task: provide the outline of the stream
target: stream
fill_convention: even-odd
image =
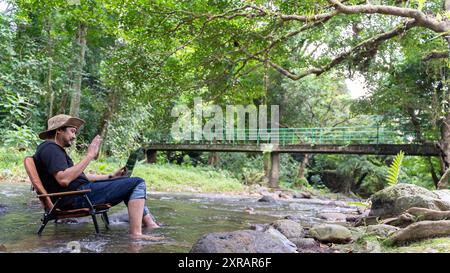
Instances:
[[[251,225],[267,224],[279,219],[289,216],[307,227],[325,221],[319,218],[319,214],[325,212],[338,212],[350,214],[356,212],[356,206],[350,206],[341,201],[310,199],[277,200],[277,203],[258,202],[259,197],[255,196],[212,194],[180,193],[152,193],[148,196],[147,205],[162,227],[154,230],[144,230],[145,234],[164,237],[159,241],[141,241],[131,240],[128,235],[127,211],[125,205],[121,204],[110,209],[110,230],[106,230],[98,214],[97,218],[100,229],[100,234],[96,236],[93,224],[90,217],[85,217],[58,223],[49,222],[40,237],[36,235],[39,226],[43,211],[39,202],[27,183],[0,183],[0,252],[68,252],[73,245],[82,252],[145,252],[184,253],[189,252],[192,246],[202,235],[213,232],[232,231],[243,229],[249,229]]]

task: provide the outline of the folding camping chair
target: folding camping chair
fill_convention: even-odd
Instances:
[[[44,214],[42,220],[41,218],[42,223],[37,233],[40,236],[46,225],[50,220],[55,220],[55,224],[59,219],[91,216],[94,224],[96,233],[99,234],[99,229],[96,217],[96,214],[101,214],[101,217],[105,225],[106,229],[109,229],[109,221],[107,213],[112,204],[103,204],[93,205],[86,194],[91,191],[90,189],[86,190],[68,191],[69,192],[52,193],[48,194],[41,181],[37,172],[33,157],[29,156],[24,159],[25,168],[34,189],[44,209]],[[89,205],[89,208],[72,209],[68,210],[59,208],[62,199],[69,196],[74,196],[76,195],[82,195]],[[57,197],[55,203],[53,203],[50,197]]]

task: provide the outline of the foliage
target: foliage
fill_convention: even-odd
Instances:
[[[144,105],[137,102],[133,105],[126,105],[121,109],[117,115],[115,115],[108,127],[108,135],[104,144],[111,153],[118,157],[127,157],[131,151],[140,147],[147,141],[143,137],[145,129],[149,128],[149,122],[151,115],[151,107],[148,105]]]
[[[242,184],[237,179],[230,177],[228,172],[218,170],[206,167],[183,167],[171,165],[137,165],[133,173],[137,176],[144,178],[151,189],[157,191],[173,191],[196,192],[242,192],[244,188]]]
[[[402,31],[386,40],[365,44],[373,38],[399,27],[405,18],[380,14],[343,14],[315,23],[316,15],[333,11],[335,7],[327,1],[245,1],[241,0],[143,1],[90,0],[74,1],[7,0],[12,10],[0,14],[0,145],[22,150],[37,145],[36,133],[43,130],[50,115],[68,112],[77,66],[82,63],[82,89],[80,117],[87,121],[77,140],[77,148],[86,147],[97,133],[105,136],[102,150],[105,155],[123,159],[133,149],[146,142],[150,131],[168,132],[174,119],[169,115],[173,106],[181,103],[192,105],[194,97],[201,96],[206,104],[271,104],[280,105],[282,127],[325,127],[381,124],[403,132],[405,138],[412,142],[434,141],[441,139],[440,128],[449,112],[448,58],[424,60],[430,53],[448,51],[448,43],[441,34],[424,27],[415,27]],[[305,171],[308,181],[297,178],[300,160],[284,153],[281,157],[280,182],[290,186],[314,184],[317,188],[325,185],[324,173],[328,172],[345,179],[342,190],[368,194],[383,187],[387,157],[363,156],[314,155]],[[219,154],[219,168],[242,182],[242,176],[261,175],[265,163],[259,154]],[[439,172],[438,160],[407,157],[404,162],[400,179],[432,186],[432,171]],[[383,0],[380,4],[414,9],[440,21],[447,16],[442,8],[442,1],[405,1]],[[356,76],[364,79],[368,93],[356,101],[349,96],[345,80]],[[87,27],[86,56],[81,60],[77,34],[81,24]],[[308,73],[294,82],[292,76],[322,68],[322,72]],[[190,156],[184,162],[186,168],[196,164]],[[359,1],[344,1],[346,5],[357,5]],[[297,16],[311,16],[306,20],[296,20]],[[158,163],[167,159],[159,154]],[[205,152],[201,161],[207,162]]]
[[[17,148],[20,150],[24,150],[36,147],[41,141],[37,136],[36,132],[26,125],[18,126],[12,123],[12,130],[6,130],[2,133],[3,135],[3,145],[7,147],[12,147]]]
[[[399,176],[402,163],[404,156],[404,152],[402,151],[400,151],[394,158],[390,166],[389,165],[388,173],[386,177],[386,181],[389,187],[397,184],[399,180]]]

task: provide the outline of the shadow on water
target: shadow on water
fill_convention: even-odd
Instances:
[[[159,241],[137,241],[129,238],[126,208],[123,204],[113,207],[110,211],[111,230],[106,230],[99,219],[101,234],[96,236],[91,218],[86,217],[55,224],[52,222],[47,225],[41,237],[36,236],[42,214],[42,210],[39,202],[27,184],[17,183],[0,183],[0,246],[8,252],[68,252],[72,251],[91,252],[189,252],[193,244],[203,235],[211,232],[232,231],[242,229],[249,229],[250,225],[257,224],[265,224],[288,215],[294,215],[303,224],[308,225],[320,220],[316,216],[319,212],[330,211],[337,211],[338,208],[321,204],[279,202],[275,204],[270,204],[258,202],[256,197],[227,196],[218,194],[191,194],[159,193],[150,195],[147,204],[157,220],[163,224],[161,228],[152,230],[144,230],[145,234],[165,237]]]

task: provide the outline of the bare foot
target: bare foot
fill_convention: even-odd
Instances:
[[[130,234],[130,237],[133,239],[138,240],[155,241],[160,241],[164,239],[164,237],[162,236],[156,236],[140,234]]]
[[[149,224],[145,224],[145,222],[143,225],[144,227],[149,229],[160,228],[160,226],[156,223],[152,222],[154,223]]]
[[[155,228],[159,228],[160,226],[148,215],[146,215],[143,219],[143,226],[147,228],[153,229]]]

